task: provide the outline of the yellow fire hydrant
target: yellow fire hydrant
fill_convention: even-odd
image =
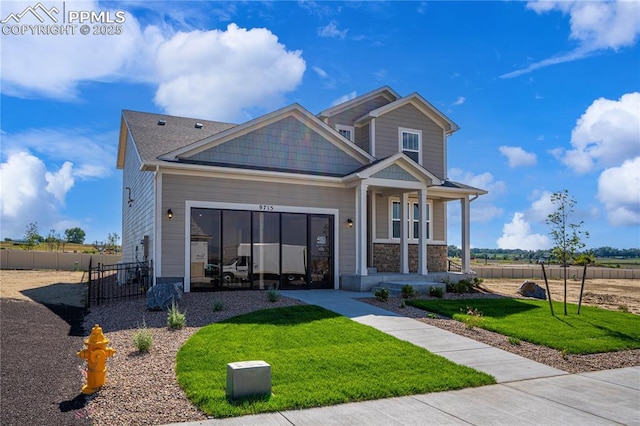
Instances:
[[[82,387],[82,394],[92,394],[105,384],[106,376],[106,362],[107,358],[111,357],[117,352],[112,348],[106,345],[110,342],[104,335],[101,328],[97,323],[93,328],[90,337],[84,341],[87,348],[76,353],[79,357],[87,360],[88,367],[87,372],[87,384]]]

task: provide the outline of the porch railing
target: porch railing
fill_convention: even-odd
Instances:
[[[448,266],[447,270],[450,272],[462,272],[462,266],[461,264],[449,259],[448,260]]]

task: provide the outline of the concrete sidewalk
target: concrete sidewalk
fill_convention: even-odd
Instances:
[[[635,367],[572,375],[519,356],[396,314],[353,299],[367,297],[367,293],[324,290],[282,291],[283,295],[323,307],[429,350],[462,365],[466,365],[494,376],[499,384],[490,386],[345,404],[302,410],[295,410],[225,419],[186,423],[186,425],[389,425],[462,424],[492,425],[549,424],[617,424],[640,425],[640,367]]]

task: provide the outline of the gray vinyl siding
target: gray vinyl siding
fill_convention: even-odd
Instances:
[[[140,159],[130,135],[128,135],[126,146],[125,161],[123,169],[122,200],[122,262],[132,262],[136,260],[136,246],[138,246],[138,260],[143,261],[143,247],[139,244],[145,235],[149,236],[149,257],[153,259],[154,235],[153,231],[154,193],[154,172],[140,172]],[[131,198],[134,200],[130,207],[128,203],[129,192],[125,187],[131,188]]]
[[[317,133],[308,126],[293,117],[287,117],[279,121],[189,157],[190,160],[205,162],[260,168],[306,172],[320,174],[345,175],[362,166],[360,162]]]
[[[387,179],[396,180],[417,182],[418,180],[413,176],[409,173],[397,165],[394,164],[376,173],[371,176],[373,178]]]
[[[162,258],[162,276],[184,276],[185,248],[184,232],[186,215],[185,204],[186,200],[248,204],[267,204],[277,206],[309,207],[339,209],[339,214],[334,225],[339,228],[339,257],[336,261],[341,274],[355,274],[355,229],[345,226],[347,219],[355,217],[355,189],[329,188],[325,187],[226,179],[216,179],[204,177],[194,177],[163,174],[163,182],[162,211],[172,208],[174,215],[172,220],[163,219]]]
[[[355,144],[359,147],[367,152],[371,153],[370,150],[370,124],[363,125],[365,126],[355,128]]]
[[[432,227],[433,233],[433,240],[441,241],[445,241],[446,220],[445,213],[445,203],[441,201],[437,200],[433,200],[432,209],[432,217],[431,219],[433,223]]]
[[[381,239],[385,239],[389,238],[389,198],[377,195],[376,196],[375,216],[376,222],[376,233],[375,238]]]
[[[382,96],[378,96],[366,102],[355,105],[351,108],[341,112],[329,118],[328,124],[334,129],[336,124],[349,125],[353,125],[357,119],[374,110],[390,103],[391,102]]]
[[[408,104],[382,115],[376,119],[376,126],[375,149],[377,158],[384,158],[399,152],[399,128],[422,130],[422,166],[440,178],[444,178],[444,160],[443,129],[436,123],[412,105]]]

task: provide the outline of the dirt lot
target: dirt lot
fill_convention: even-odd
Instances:
[[[589,279],[585,281],[583,299],[583,305],[597,306],[611,310],[626,310],[640,315],[640,280],[623,280]],[[517,290],[524,280],[520,279],[484,279],[481,288],[497,293],[509,296],[517,296]],[[581,281],[576,281],[569,279],[567,283],[567,302],[572,303],[578,303]],[[549,284],[552,300],[563,301],[563,280],[550,280]],[[544,279],[534,281],[545,289]]]
[[[55,271],[29,271],[1,270],[0,275],[0,298],[7,299],[29,300],[48,304],[62,304],[66,305],[84,307],[85,303],[83,298],[84,288],[79,294],[78,289],[82,282],[86,282],[87,278],[86,272]]]

